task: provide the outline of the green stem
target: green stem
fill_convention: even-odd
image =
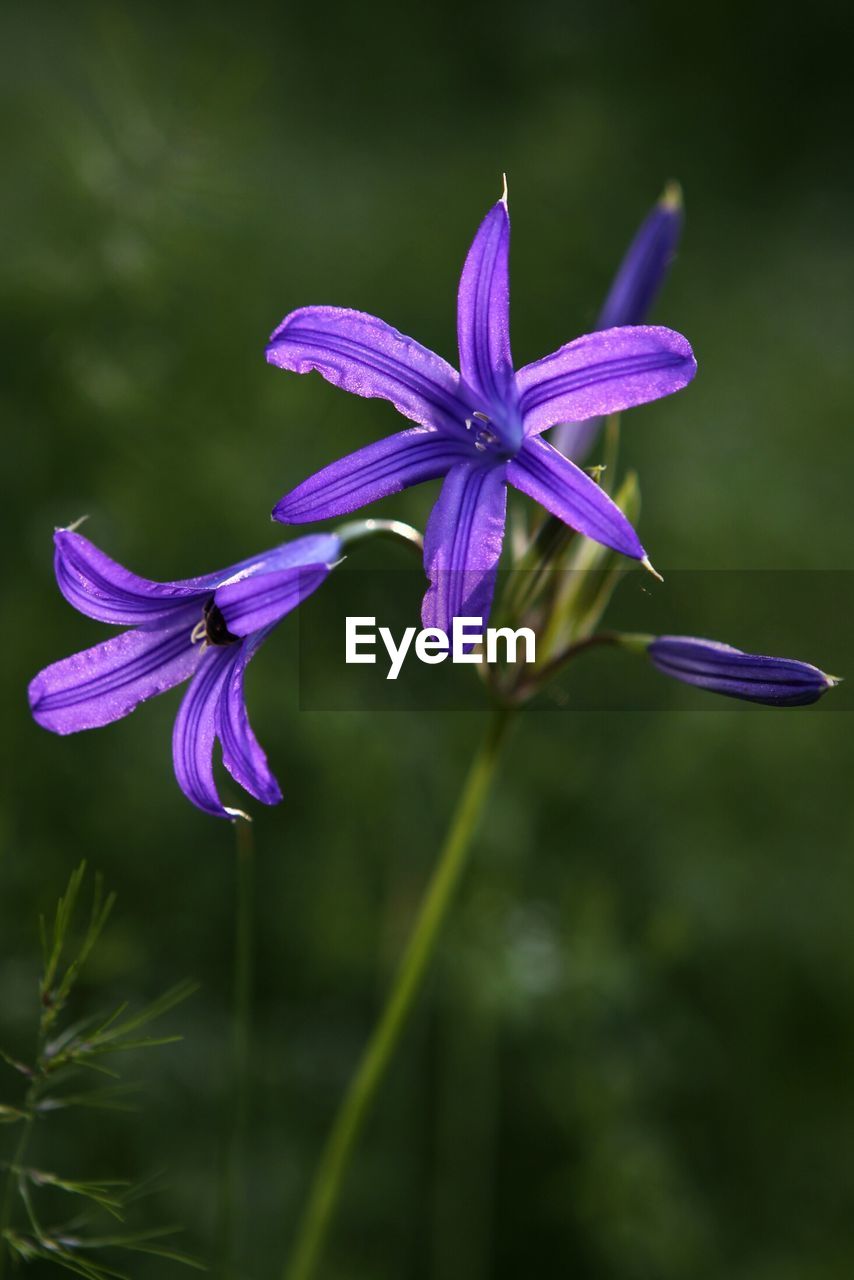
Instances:
[[[32,1127],[33,1118],[29,1103],[31,1091],[28,1091],[28,1101],[24,1108],[27,1112],[26,1118],[22,1121],[22,1130],[11,1162],[8,1168],[0,1211],[0,1278],[5,1274],[8,1251],[6,1234],[11,1224],[14,1191],[17,1184],[20,1167],[26,1151]]]
[[[317,1169],[308,1202],[297,1229],[295,1246],[283,1273],[284,1280],[309,1280],[315,1270],[338,1200],[346,1171],[368,1112],[389,1065],[419,991],[465,862],[489,788],[511,717],[509,709],[497,707],[470,769],[412,932],[383,1011],[373,1031],[336,1116]]]
[[[249,1073],[251,1053],[251,1026],[253,954],[254,892],[254,845],[251,823],[238,818],[235,822],[236,859],[235,928],[233,962],[232,1104],[230,1128],[221,1195],[220,1214],[220,1255],[222,1272],[226,1280],[238,1274],[246,1193],[246,1145],[249,1103]]]
[[[335,532],[345,550],[352,545],[377,538],[386,538],[399,541],[411,546],[421,555],[423,551],[423,537],[419,531],[410,525],[398,520],[373,518],[367,518],[348,522],[337,527]]]
[[[620,439],[620,414],[611,414],[606,420],[604,433],[605,441],[603,487],[610,496],[613,492],[616,484],[616,476]]]

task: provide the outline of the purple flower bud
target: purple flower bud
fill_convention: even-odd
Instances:
[[[620,325],[636,325],[644,322],[663,284],[677,248],[683,224],[683,214],[681,192],[677,184],[670,184],[639,228],[619,267],[597,321],[597,329],[604,329]]]
[[[644,323],[664,282],[680,239],[683,221],[682,199],[679,184],[671,183],[638,229],[619,267],[597,321],[596,330]],[[603,423],[599,417],[580,422],[566,422],[556,429],[551,438],[552,444],[573,461],[580,463],[594,444]]]
[[[790,659],[749,654],[723,643],[694,637],[662,636],[653,640],[648,647],[649,658],[659,671],[678,680],[730,697],[776,706],[794,706],[812,704],[839,681],[811,664]]]

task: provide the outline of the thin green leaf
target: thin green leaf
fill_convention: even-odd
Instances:
[[[19,1236],[14,1237],[9,1233],[9,1242],[25,1261],[46,1260],[88,1280],[130,1280],[129,1274],[75,1255],[67,1245],[50,1237],[29,1240]]]
[[[129,1184],[125,1180],[76,1180],[61,1178],[51,1173],[35,1169],[26,1169],[25,1174],[34,1187],[48,1187],[64,1191],[69,1194],[79,1196],[93,1202],[117,1219],[122,1221],[123,1197],[114,1193],[118,1188],[125,1189]]]
[[[105,1248],[117,1248],[161,1257],[203,1271],[208,1269],[201,1261],[179,1250],[152,1243],[175,1234],[181,1229],[176,1226],[167,1226],[137,1233],[87,1238],[80,1240],[79,1247],[86,1250]]]
[[[81,1092],[48,1096],[36,1105],[35,1111],[40,1114],[44,1114],[73,1107],[82,1107],[91,1109],[130,1112],[136,1111],[138,1107],[122,1100],[140,1092],[139,1086],[128,1084],[109,1087],[97,1088]]]
[[[34,1073],[28,1065],[14,1058],[0,1048],[0,1059],[10,1067],[27,1078],[31,1078]]]

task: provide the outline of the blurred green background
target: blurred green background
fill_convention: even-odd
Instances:
[[[659,568],[853,569],[850,496],[853,471],[851,7],[829,2],[788,20],[779,5],[587,3],[445,5],[56,3],[3,6],[2,232],[4,608],[0,1040],[24,1053],[35,1018],[36,924],[83,855],[120,894],[115,920],[88,970],[79,1010],[148,999],[187,975],[203,989],[169,1020],[184,1042],[127,1066],[147,1086],[140,1116],[82,1118],[40,1147],[46,1167],[105,1176],[166,1171],[158,1219],[184,1223],[183,1245],[214,1262],[230,1080],[234,832],[190,808],[173,781],[169,746],[177,692],[101,732],[61,741],[29,721],[25,683],[41,666],[106,635],[63,603],[52,580],[50,531],[89,512],[88,535],[122,562],[155,579],[197,574],[275,542],[267,512],[284,491],[321,464],[396,427],[393,409],[265,366],[266,334],[296,305],[331,302],[372,311],[453,359],[455,282],[469,239],[508,171],[513,219],[514,353],[526,363],[590,327],[621,252],[666,179],[681,179],[689,213],[682,252],[655,317],[691,337],[701,374],[686,394],[633,412],[624,433],[626,459],[642,474],[644,541]],[[330,1280],[643,1279],[828,1280],[854,1273],[854,983],[851,738],[847,714],[739,710],[529,715],[516,729],[440,959],[357,1155],[321,1274]],[[320,1145],[384,992],[480,728],[477,713],[299,712],[295,627],[283,626],[250,672],[252,720],[286,794],[282,807],[255,814],[258,900],[250,1180],[241,1235],[242,1276],[277,1275]],[[850,640],[825,616],[802,656],[851,675]],[[433,498],[429,486],[386,502],[384,512],[420,522]],[[174,1274],[167,1264],[136,1262],[134,1277]],[[389,547],[383,565],[406,566],[406,552]]]

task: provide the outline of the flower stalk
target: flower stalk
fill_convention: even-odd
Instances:
[[[316,1270],[352,1155],[376,1094],[388,1068],[420,990],[468,854],[512,718],[512,712],[507,707],[496,707],[466,780],[412,932],[383,1011],[373,1031],[336,1116],[320,1160],[304,1213],[298,1226],[294,1248],[283,1273],[283,1280],[310,1280]]]
[[[230,1114],[230,1128],[224,1161],[221,1191],[219,1256],[224,1280],[228,1280],[237,1275],[243,1236],[242,1228],[247,1197],[246,1177],[247,1171],[246,1149],[249,1117],[254,939],[255,849],[252,823],[237,818],[234,823],[235,834],[236,880],[233,968],[232,1094]]]
[[[424,541],[422,534],[410,524],[394,519],[366,518],[347,522],[337,527],[336,534],[343,550],[347,550],[351,545],[379,538],[401,542],[416,549],[419,553],[423,553]]]

